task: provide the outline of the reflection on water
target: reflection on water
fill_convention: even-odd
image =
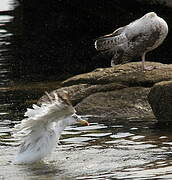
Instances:
[[[1,0],[0,3],[0,12],[9,11],[11,11],[15,9],[15,8],[18,4],[19,3],[15,0]]]
[[[10,141],[14,141],[10,138],[10,135],[12,122],[13,121],[9,120],[10,110],[13,103],[12,98],[12,94],[7,93],[4,89],[9,85],[10,81],[10,69],[12,57],[11,48],[11,41],[13,34],[13,33],[9,28],[14,18],[14,17],[13,13],[11,13],[15,8],[17,6],[17,2],[14,0],[1,0],[0,3],[0,137],[4,137],[0,143],[0,145],[4,145],[6,146],[12,142]],[[3,140],[4,138],[5,142],[4,144]]]
[[[6,27],[5,24],[11,22],[11,21],[13,18],[12,16],[0,15],[0,77],[1,81],[0,83],[0,87],[7,85],[7,82],[8,84],[10,80],[9,79],[9,61],[8,63],[9,56],[8,58],[9,54],[8,54],[9,52],[9,45],[11,44],[10,42],[10,38],[12,35],[12,33],[8,32],[8,30],[4,28]]]
[[[0,175],[8,179],[22,179],[27,174],[26,179],[35,179],[39,178],[44,179],[48,178],[49,179],[93,179],[130,179],[167,179],[172,177],[172,162],[171,160],[172,156],[171,147],[172,137],[170,132],[165,131],[163,132],[151,129],[147,127],[146,123],[143,122],[142,125],[128,124],[125,122],[117,123],[113,126],[109,124],[101,124],[95,123],[99,119],[90,117],[89,120],[94,119],[94,123],[90,123],[89,127],[70,126],[66,128],[62,135],[61,140],[59,145],[50,157],[46,158],[45,161],[32,165],[13,165],[11,162],[17,151],[16,144],[13,138],[9,134],[11,129],[7,126],[11,121],[6,121],[0,124],[2,128],[1,127],[0,144]],[[16,178],[12,177],[16,173]]]

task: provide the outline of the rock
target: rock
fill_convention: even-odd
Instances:
[[[133,118],[137,119],[147,117],[151,117],[152,115],[152,111],[147,100],[147,96],[150,90],[150,88],[138,87],[130,87],[128,88],[124,88],[120,90],[116,90],[110,91],[105,92],[95,93],[84,99],[79,103],[76,105],[76,109],[78,113],[103,117],[107,119],[111,119],[126,118]]]
[[[160,63],[150,62],[146,62],[147,67],[148,66],[154,66],[157,68],[156,69],[149,71],[143,72],[140,68],[142,63],[138,62],[132,62],[134,63],[129,63],[121,65],[116,65],[115,67],[107,68],[96,69],[95,71],[89,73],[83,74],[78,75],[68,79],[61,84],[64,86],[68,86],[76,84],[86,84],[102,84],[117,83],[129,86],[137,86],[150,87],[154,84],[161,81],[168,80],[172,79],[172,65],[169,65]]]
[[[68,87],[64,87],[53,91],[49,94],[51,95],[55,92],[61,92],[65,90],[66,91],[69,93],[71,103],[75,106],[76,104],[80,102],[85,98],[95,93],[99,92],[103,92],[115,90],[121,89],[126,87],[127,86],[115,83],[109,83],[111,84],[99,85],[95,85],[85,84],[73,85]],[[44,101],[48,100],[47,97],[48,96],[43,96],[38,102],[38,104],[42,103]]]
[[[160,123],[163,122],[161,123],[167,124],[171,123],[172,125],[172,81],[164,81],[157,83],[152,87],[148,96],[148,99],[154,113],[157,119]]]
[[[62,82],[62,87],[50,93],[57,92],[63,92],[63,90],[67,90],[69,93],[71,102],[76,108],[78,114],[87,115],[93,115],[101,117],[99,120],[99,122],[101,118],[111,121],[115,119],[125,118],[130,119],[137,119],[138,122],[141,119],[156,119],[149,104],[147,98],[151,88],[154,84],[166,80],[172,80],[172,65],[168,65],[159,63],[151,62],[146,62],[146,66],[154,66],[157,68],[150,71],[141,71],[141,63],[135,62],[121,65],[117,65],[111,68],[105,68],[97,69],[92,72],[78,75],[70,78]],[[45,100],[46,96],[44,96],[39,100],[39,104],[40,103]]]

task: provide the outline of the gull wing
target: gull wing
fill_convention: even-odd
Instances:
[[[47,125],[53,122],[56,122],[63,118],[67,117],[75,113],[75,110],[71,104],[67,101],[62,98],[64,97],[59,96],[59,94],[54,93],[54,98],[48,94],[47,95],[50,101],[47,101],[41,104],[40,106],[33,104],[32,108],[28,108],[24,116],[28,118],[23,119],[20,124],[16,125],[14,128],[14,134],[20,133],[21,131],[26,130],[33,130],[38,127],[41,126],[47,127]]]
[[[39,160],[49,154],[55,146],[56,142],[56,138],[57,134],[54,130],[54,128],[59,121],[72,115],[75,113],[75,110],[71,104],[68,104],[61,99],[56,93],[54,96],[54,101],[50,96],[50,102],[46,102],[44,103],[40,106],[34,104],[32,110],[31,108],[27,109],[27,111],[25,114],[26,118],[21,121],[21,123],[15,126],[13,132],[13,136],[19,138],[20,142],[20,146],[18,154],[15,161],[17,163],[26,163],[33,162]]]
[[[114,31],[113,33],[105,35],[106,36],[102,36],[96,39],[95,44],[95,46],[96,50],[101,51],[110,49],[117,45],[121,44],[127,41],[127,38],[124,32],[126,27],[126,26],[122,27],[121,27]]]
[[[117,29],[112,33],[102,36],[99,37],[95,40],[98,40],[104,38],[108,38],[120,35],[122,33],[123,33],[126,27],[127,26],[122,26],[124,27],[121,27]]]

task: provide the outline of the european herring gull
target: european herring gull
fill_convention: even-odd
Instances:
[[[113,66],[117,64],[123,64],[132,60],[132,58],[141,56],[142,60],[142,69],[145,70],[149,70],[153,68],[147,67],[145,65],[145,56],[147,52],[151,51],[156,48],[163,42],[166,37],[168,33],[168,26],[166,22],[154,12],[151,12],[146,14],[142,17],[138,19],[123,27],[121,27],[116,30],[112,33],[101,37],[96,40],[95,43],[95,47],[97,51],[105,52],[109,52],[113,54],[113,56],[111,60],[111,66]]]
[[[26,118],[22,120],[20,124],[16,125],[13,132],[14,132],[13,136],[19,138],[20,142],[20,145],[18,153],[14,161],[15,164],[32,163],[42,160],[46,156],[52,152],[55,147],[60,137],[61,133],[65,128],[66,126],[77,123],[80,123],[84,125],[88,125],[88,122],[82,119],[76,113],[74,108],[69,101],[68,95],[65,91],[63,94],[54,93],[53,97],[46,93],[47,97],[48,97],[49,101],[43,102],[40,106],[33,104],[32,109],[28,108],[25,114]]]

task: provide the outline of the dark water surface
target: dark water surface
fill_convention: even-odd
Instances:
[[[71,180],[76,179],[80,180],[91,179],[135,179],[139,180],[148,179],[172,179],[172,135],[171,131],[151,129],[144,120],[137,124],[133,119],[128,119],[117,121],[112,124],[108,124],[102,120],[100,124],[96,122],[102,117],[87,117],[90,122],[90,126],[86,127],[73,126],[69,127],[63,132],[60,145],[56,149],[45,161],[34,165],[14,165],[12,161],[17,151],[17,142],[10,136],[11,128],[23,118],[23,114],[27,107],[34,103],[42,95],[44,91],[48,91],[58,87],[59,83],[55,81],[56,77],[46,75],[40,73],[39,69],[36,65],[37,63],[33,64],[33,74],[30,69],[32,66],[27,67],[19,52],[21,50],[19,44],[22,37],[22,18],[20,14],[22,11],[21,5],[16,0],[0,0],[0,179],[22,180],[23,179],[52,179]],[[38,72],[36,74],[36,68]]]

